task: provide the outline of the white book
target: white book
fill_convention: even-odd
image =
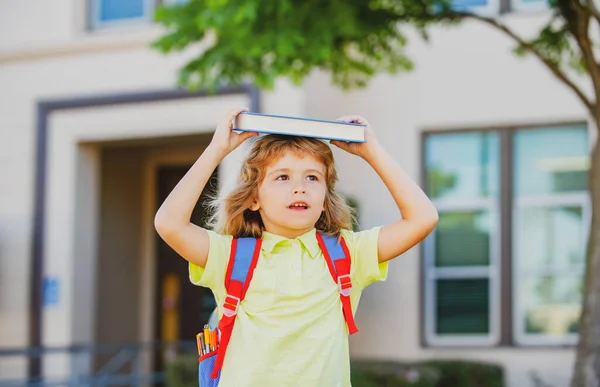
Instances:
[[[365,142],[364,132],[366,125],[355,123],[346,123],[338,121],[320,120],[316,119],[284,116],[249,112],[241,112],[235,119],[233,130],[238,131],[248,131],[271,134],[280,134],[307,137],[311,137],[329,140],[339,140],[349,142]]]

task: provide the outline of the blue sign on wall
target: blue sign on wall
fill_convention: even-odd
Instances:
[[[58,278],[52,277],[45,277],[43,284],[43,302],[44,306],[57,306],[59,302],[59,282]]]

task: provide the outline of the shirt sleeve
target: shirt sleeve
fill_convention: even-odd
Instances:
[[[207,230],[209,237],[209,252],[205,268],[189,263],[189,276],[190,280],[194,285],[206,287],[211,289],[218,300],[222,299],[226,293],[224,282],[226,273],[231,250],[232,236],[218,234],[211,230]]]
[[[378,238],[381,227],[374,227],[374,228],[358,232],[354,232],[350,230],[342,230],[341,234],[347,244],[351,257],[352,265],[351,270],[352,278],[360,288],[364,289],[372,283],[379,281],[383,281],[387,278],[389,261],[382,263],[378,263]]]

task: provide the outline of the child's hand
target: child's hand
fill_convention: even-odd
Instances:
[[[332,140],[331,143],[344,150],[350,153],[358,156],[364,159],[368,157],[370,152],[374,149],[377,144],[377,140],[373,130],[369,123],[361,116],[354,115],[352,116],[344,116],[337,119],[337,121],[362,124],[366,125],[365,130],[365,143],[355,143],[336,140]]]
[[[220,123],[218,125],[213,136],[210,146],[215,148],[225,156],[234,150],[243,142],[247,139],[259,135],[255,132],[248,132],[236,133],[232,131],[233,125],[232,121],[241,111],[248,111],[248,108],[235,108],[230,110]]]

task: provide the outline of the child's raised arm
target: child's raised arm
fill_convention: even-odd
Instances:
[[[365,135],[366,143],[349,143],[338,141],[330,141],[335,145],[344,150],[361,157],[370,164],[380,177],[390,192],[403,218],[385,226],[380,230],[378,241],[378,256],[379,262],[384,262],[400,255],[424,239],[437,225],[438,217],[437,210],[422,190],[401,168],[380,144],[375,137],[373,130],[364,118],[357,116],[340,117],[339,121],[367,124]]]
[[[201,267],[205,267],[209,249],[209,238],[206,230],[190,222],[192,212],[200,196],[212,173],[221,161],[244,141],[250,137],[258,135],[253,132],[246,132],[239,134],[232,132],[232,120],[242,111],[247,109],[236,108],[229,111],[217,128],[210,144],[165,200],[155,215],[154,224],[159,235],[166,243],[185,259]]]

